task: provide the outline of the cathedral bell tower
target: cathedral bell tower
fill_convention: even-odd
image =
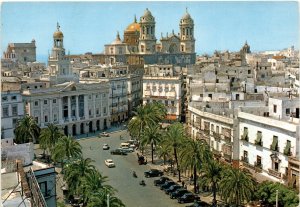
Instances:
[[[141,17],[140,18],[140,28],[139,47],[139,53],[142,54],[151,54],[155,53],[156,38],[155,35],[155,19],[147,8],[143,16]]]
[[[186,12],[182,18],[181,18],[179,26],[180,28],[180,40],[181,44],[180,47],[180,51],[184,53],[195,53],[195,47],[194,28],[194,22],[187,10],[186,8]]]
[[[70,62],[68,58],[65,55],[65,50],[63,46],[63,40],[64,36],[62,32],[60,29],[59,23],[57,23],[57,29],[53,34],[53,47],[51,53],[51,54],[48,58],[48,63],[49,73],[52,85],[53,84],[57,84],[72,81],[77,81],[74,79],[76,79],[74,75],[70,66]]]

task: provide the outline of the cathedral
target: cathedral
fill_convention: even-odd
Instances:
[[[105,57],[105,64],[113,64],[121,62],[131,65],[156,64],[171,64],[183,66],[195,63],[196,56],[195,49],[194,26],[194,22],[187,10],[179,22],[179,33],[175,35],[174,30],[165,36],[162,35],[158,42],[155,33],[155,18],[150,11],[151,10],[146,9],[139,22],[138,22],[135,16],[133,23],[128,26],[124,32],[124,38],[122,41],[118,32],[115,40],[110,44],[106,44],[104,53]]]

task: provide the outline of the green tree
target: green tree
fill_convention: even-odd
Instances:
[[[82,196],[81,192],[79,191],[83,188],[81,188],[86,178],[95,171],[95,167],[91,164],[94,161],[89,158],[83,159],[85,158],[80,158],[79,160],[75,160],[71,163],[66,166],[64,177],[68,185],[69,189],[70,192],[74,195]]]
[[[79,158],[82,154],[81,147],[80,145],[73,137],[69,136],[64,136],[60,139],[59,139],[55,145],[55,146],[52,153],[52,159],[56,162],[61,162],[63,167],[64,162],[68,160],[71,160]]]
[[[179,181],[180,183],[181,179],[180,172],[180,168],[178,158],[178,148],[182,145],[184,134],[184,130],[183,125],[177,122],[169,126],[165,134],[165,144],[166,144],[172,147],[173,151],[173,155],[176,163],[178,173]]]
[[[268,205],[275,205],[276,203],[276,190],[278,190],[278,202],[279,206],[289,207],[296,206],[299,204],[299,198],[296,192],[292,189],[290,189],[282,184],[269,181],[264,181],[258,185],[257,191],[255,192],[255,196],[256,200],[260,200],[264,203]]]
[[[201,178],[199,182],[200,186],[208,186],[211,190],[213,194],[213,203],[212,201],[213,206],[217,206],[216,194],[217,194],[218,187],[222,177],[223,168],[222,167],[219,163],[212,159],[204,165],[201,171]]]
[[[17,144],[27,143],[30,142],[36,143],[40,133],[40,129],[36,121],[32,116],[26,115],[23,118],[18,121],[15,131],[14,130],[15,136],[15,140]]]
[[[224,172],[222,179],[219,185],[221,196],[222,199],[226,202],[230,204],[232,204],[236,206],[240,206],[242,205],[244,201],[250,201],[251,198],[254,193],[255,189],[255,182],[252,178],[250,173],[248,172],[244,172],[239,169],[231,168],[227,168]]]
[[[154,163],[154,146],[157,146],[161,139],[161,132],[158,125],[151,125],[147,127],[146,127],[143,132],[141,138],[141,145],[144,146],[148,145],[149,143],[151,146],[151,153],[152,163]]]
[[[201,169],[202,165],[208,161],[210,159],[212,159],[212,156],[208,146],[205,141],[201,140],[195,140],[187,138],[185,138],[183,144],[182,150],[180,152],[180,159],[182,167],[190,169],[193,169],[194,186],[194,190],[196,193],[197,177],[197,171]]]
[[[121,200],[113,195],[109,194],[109,191],[103,189],[99,191],[97,191],[91,195],[91,197],[87,206],[90,207],[97,207],[101,206],[102,207],[106,207],[108,206],[107,204],[108,196],[109,198],[109,205],[111,207],[125,207],[125,206]]]
[[[166,113],[165,110],[164,106],[159,103],[153,103],[149,104],[138,106],[136,111],[133,111],[134,117],[130,120],[128,125],[128,129],[131,135],[140,139],[140,138],[145,128],[150,126],[151,125],[155,125],[159,123],[165,116]]]
[[[59,139],[60,138],[64,135],[63,134],[59,128],[55,125],[53,124],[49,124],[47,127],[47,128],[42,129],[40,135],[39,140],[40,138],[40,142],[39,142],[41,147],[48,150],[50,153],[52,152],[55,145]]]
[[[161,141],[159,146],[155,149],[157,149],[156,151],[157,155],[159,158],[163,158],[164,165],[166,164],[166,160],[169,159],[170,159],[172,151],[172,147],[166,144],[165,145],[163,141]]]

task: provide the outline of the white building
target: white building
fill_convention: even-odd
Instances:
[[[176,67],[172,65],[145,65],[145,72],[143,78],[143,104],[150,103],[155,101],[160,102],[166,106],[167,110],[167,115],[166,120],[170,122],[173,121],[180,121],[181,119],[182,110],[184,106],[183,91],[183,83],[182,72],[180,67]]]
[[[22,94],[26,105],[26,113],[36,118],[37,122],[43,129],[47,124],[52,123],[59,125],[64,129],[65,134],[77,135],[92,132],[110,127],[109,84],[108,82],[90,83],[80,83],[68,82],[63,84],[55,85],[49,88],[35,89],[30,89],[24,90]]]
[[[260,172],[264,175],[276,181],[283,182],[287,181],[289,183],[293,185],[299,185],[299,159],[299,155],[299,107],[300,102],[298,98],[293,99],[285,98],[269,98],[269,109],[262,114],[256,112],[260,110],[254,110],[250,113],[242,110],[238,113],[238,118],[239,146],[239,154],[242,165],[250,169],[253,169]],[[298,118],[289,116],[293,115],[298,113]],[[296,167],[291,162],[296,163]]]
[[[2,108],[1,123],[1,139],[5,139],[7,138],[12,139],[15,137],[14,134],[14,130],[16,126],[18,120],[22,118],[24,114],[24,106],[22,96],[20,92],[20,84],[15,82],[17,78],[7,77],[2,77],[1,80],[1,104]]]

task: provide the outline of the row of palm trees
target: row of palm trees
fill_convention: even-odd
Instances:
[[[38,140],[41,148],[44,150],[44,154],[47,152],[48,157],[50,157],[54,163],[60,163],[62,167],[62,171],[63,177],[68,187],[68,198],[77,198],[79,202],[83,203],[83,206],[91,207],[102,206],[104,207],[108,205],[107,196],[109,194],[109,207],[121,207],[125,206],[120,199],[114,196],[116,192],[114,188],[106,184],[108,177],[104,176],[97,170],[93,164],[94,161],[89,158],[83,158],[81,145],[71,136],[65,136],[59,128],[55,124],[50,124],[45,128],[41,130],[33,117],[27,115],[19,121],[15,130],[16,140],[17,143],[24,143],[32,141],[36,142]]]
[[[164,159],[164,165],[167,159],[176,161],[175,162],[178,174],[178,181],[181,182],[181,172],[188,171],[193,174],[193,183],[195,192],[199,186],[208,187],[213,195],[213,205],[217,205],[217,192],[225,202],[238,206],[244,203],[244,201],[250,201],[255,189],[255,182],[249,174],[238,169],[235,169],[229,166],[225,166],[215,161],[208,145],[205,140],[193,140],[186,135],[186,131],[183,124],[177,122],[170,125],[165,129],[160,128],[160,122],[166,117],[166,109],[161,103],[155,102],[153,103],[144,105],[137,108],[135,115],[130,121],[128,125],[128,129],[131,135],[140,141],[140,149],[144,149],[150,145],[151,149],[151,160],[154,164],[154,149],[159,157]]]

